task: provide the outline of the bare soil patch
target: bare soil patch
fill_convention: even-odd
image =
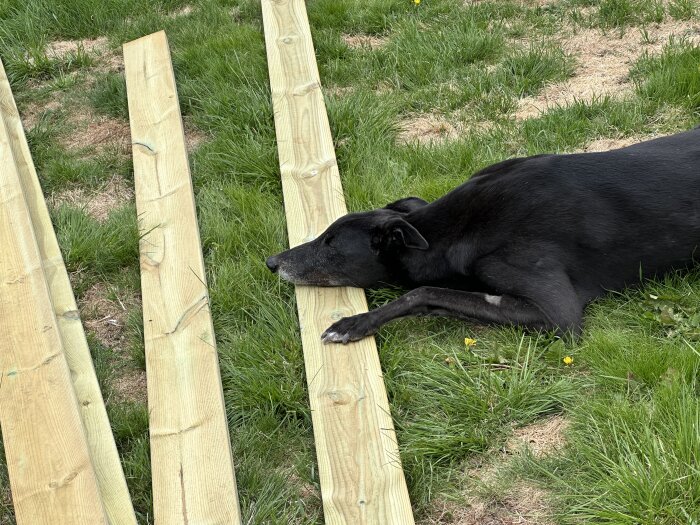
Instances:
[[[186,16],[192,13],[194,10],[193,6],[189,5],[186,5],[181,8],[175,11],[171,12],[168,16],[170,18],[177,18],[181,17]]]
[[[113,402],[134,402],[147,404],[147,383],[145,371],[132,369],[125,366],[122,370],[115,371],[116,373],[110,380],[111,393],[114,396],[108,401]]]
[[[72,188],[55,193],[49,197],[49,201],[54,208],[63,204],[84,209],[87,214],[101,222],[105,221],[111,212],[122,207],[126,203],[133,200],[134,194],[132,187],[120,177],[115,176],[97,190],[91,191],[81,187]]]
[[[549,525],[553,523],[547,516],[549,515],[546,492],[527,484],[518,484],[499,500],[487,503],[479,500],[473,500],[469,503],[463,504],[442,501],[436,502],[434,512],[426,519],[421,521],[418,525],[441,525],[445,524],[458,525]]]
[[[124,71],[123,55],[118,52],[105,52],[101,57],[100,62],[100,66],[98,67],[98,71],[107,72],[112,71],[117,72]]]
[[[561,416],[557,415],[547,419],[516,429],[506,446],[506,451],[510,453],[516,453],[524,447],[530,450],[535,457],[542,457],[561,450],[565,443],[564,434],[570,423]]]
[[[55,111],[61,107],[60,101],[54,98],[47,102],[41,103],[29,103],[21,112],[21,120],[25,130],[30,130],[34,128],[42,117],[45,114],[51,111]]]
[[[139,301],[135,296],[127,297],[128,296],[112,298],[116,293],[103,283],[98,282],[87,290],[79,299],[78,303],[84,326],[105,346],[119,351],[123,350],[125,334],[125,325],[129,308],[138,307]]]
[[[111,372],[109,378],[109,390],[111,397],[106,402],[132,402],[147,403],[146,372],[133,367],[125,350],[125,329],[128,312],[136,308],[140,308],[140,301],[136,295],[122,294],[115,290],[110,288],[104,283],[98,282],[91,287],[79,298],[78,303],[83,323],[86,329],[97,338],[100,343],[114,352],[111,358]]]
[[[411,115],[398,123],[397,144],[408,144],[415,143],[428,145],[441,143],[456,140],[469,133],[483,133],[492,130],[495,126],[494,121],[484,120],[479,120],[477,116],[470,114],[467,108],[454,113],[451,118],[432,113]]]
[[[89,155],[99,154],[109,149],[120,155],[127,155],[131,153],[130,127],[128,121],[104,116],[98,116],[86,105],[77,106],[75,102],[63,100],[58,96],[47,103],[28,105],[22,112],[22,120],[26,129],[32,129],[46,112],[64,108],[67,114],[68,131],[61,134],[59,141],[67,150],[81,151]],[[185,120],[184,127],[186,144],[188,152],[194,151],[207,139],[207,135]]]
[[[659,137],[660,135],[643,135],[623,138],[603,138],[594,140],[582,148],[581,152],[602,152],[625,147],[647,140]]]
[[[569,424],[563,416],[557,415],[514,430],[512,437],[503,448],[489,456],[482,456],[475,458],[465,473],[467,492],[466,503],[458,503],[439,499],[433,502],[431,514],[418,525],[441,525],[445,524],[466,525],[553,525],[552,514],[547,492],[525,481],[508,482],[507,470],[510,461],[528,448],[537,458],[558,452],[565,444],[564,433]],[[489,494],[495,492],[498,496],[480,497],[472,495],[477,487],[487,487]]]
[[[92,39],[86,39],[54,41],[46,45],[45,52],[48,58],[64,59],[80,51],[97,57],[100,64],[97,70],[106,71],[118,71],[123,70],[123,57],[117,52],[109,49],[107,37],[100,37]]]
[[[188,153],[195,151],[203,143],[207,140],[208,136],[207,134],[185,120],[183,123],[186,146]]]
[[[289,480],[290,486],[298,487],[299,491],[299,495],[306,504],[307,508],[311,508],[321,511],[321,494],[318,487],[303,480],[294,472],[290,472],[288,476]]]
[[[610,138],[604,138],[595,140],[586,145],[581,151],[584,152],[600,152],[607,151],[624,147],[634,144],[642,140],[643,139],[632,137],[627,138],[616,139]]]
[[[109,147],[116,149],[121,154],[129,154],[130,132],[129,122],[102,116],[98,117],[91,112],[84,109],[83,113],[72,113],[68,120],[72,127],[72,131],[64,135],[61,142],[68,149],[74,150],[91,149],[90,153],[100,153]]]
[[[519,0],[519,4],[524,7],[545,7],[553,5],[559,2],[559,0]]]
[[[50,42],[46,47],[45,51],[48,57],[62,59],[81,50],[87,53],[97,53],[105,51],[107,48],[108,39],[104,36],[93,39],[67,40]]]
[[[560,0],[521,0],[517,3],[521,6],[526,7],[543,7],[552,5],[556,4]],[[484,0],[464,0],[463,5],[468,6],[480,3]]]
[[[341,37],[344,42],[351,48],[363,48],[376,49],[385,45],[389,41],[388,37],[380,37],[375,35],[357,34],[353,35],[347,34],[343,34]]]
[[[452,123],[443,116],[435,114],[421,114],[408,117],[399,123],[399,130],[397,136],[397,142],[401,144],[417,143],[422,144],[433,144],[440,143],[458,138],[462,130],[462,125]]]
[[[338,97],[343,97],[347,95],[352,94],[356,89],[352,86],[331,86],[322,90],[328,95]]]
[[[660,52],[671,36],[682,37],[692,42],[700,42],[700,23],[696,21],[670,21],[659,24],[653,24],[646,27],[646,39],[639,28],[630,28],[621,36],[616,32],[603,33],[597,29],[585,29],[570,37],[561,39],[560,44],[563,50],[577,59],[579,63],[574,76],[566,81],[554,83],[547,86],[537,95],[523,98],[519,101],[515,117],[517,121],[535,117],[551,108],[568,105],[575,101],[589,101],[601,96],[620,97],[631,92],[634,86],[629,77],[630,66],[645,52],[652,54]]]

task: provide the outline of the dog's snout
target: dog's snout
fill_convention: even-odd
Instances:
[[[270,271],[274,272],[273,273],[277,272],[279,266],[279,262],[276,256],[271,256],[266,259],[266,264]]]

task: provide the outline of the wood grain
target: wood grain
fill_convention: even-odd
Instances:
[[[320,334],[333,322],[341,317],[367,311],[366,299],[361,288],[322,288],[298,286],[296,292],[318,463],[325,519],[328,524],[410,525],[413,519],[374,338],[368,338],[350,345],[321,345]],[[294,246],[318,236],[332,221],[347,213],[319,78],[305,5],[302,0],[261,0],[284,197],[290,244]]]
[[[153,483],[155,524],[240,524],[238,499],[216,347],[211,317],[192,186],[174,77],[165,32],[159,32],[125,44],[124,55],[133,151],[136,200],[141,232],[140,253]]]
[[[0,107],[18,170],[23,192],[29,211],[63,346],[77,398],[103,503],[111,525],[136,525],[136,520],[129,494],[89,349],[69,279],[34,166],[18,112],[5,71],[0,62]]]
[[[32,224],[32,218],[24,197],[21,175],[34,172],[25,145],[18,144],[18,133],[23,137],[6,76],[3,68],[0,83],[0,180],[0,322],[3,332],[0,338],[0,419],[17,523],[21,525],[108,524],[101,497],[61,337],[54,312],[50,291],[45,277],[42,257]],[[41,235],[54,235],[49,223],[50,233],[40,228]]]

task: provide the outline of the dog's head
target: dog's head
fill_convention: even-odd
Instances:
[[[266,262],[269,269],[294,284],[322,286],[352,286],[366,288],[382,283],[390,284],[396,281],[396,273],[392,263],[401,252],[407,250],[428,250],[428,243],[418,230],[405,219],[406,214],[428,203],[420,199],[411,196],[374,211],[349,214],[335,221],[316,239],[268,258]]]

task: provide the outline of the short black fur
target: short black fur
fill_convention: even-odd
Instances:
[[[431,204],[412,196],[374,211],[350,214],[337,220],[315,240],[269,258],[267,267],[296,284],[370,287],[393,283],[413,289],[399,299],[372,311],[340,320],[323,333],[323,341],[347,343],[375,333],[383,324],[397,318],[414,315],[443,315],[491,323],[504,323],[577,334],[581,331],[584,305],[610,290],[618,290],[647,278],[692,265],[700,240],[700,128],[609,152],[538,156],[506,160],[476,173],[467,182]]]

